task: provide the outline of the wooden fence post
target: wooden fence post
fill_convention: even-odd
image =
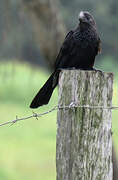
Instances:
[[[56,162],[57,176],[57,180],[112,180],[112,141],[111,118],[111,109],[106,107],[112,107],[112,93],[113,77],[112,73],[102,73],[98,71],[91,71],[69,70],[64,70],[60,73],[59,84],[59,105],[57,125],[57,129]],[[72,107],[72,105],[78,106],[82,106],[87,105],[91,107]],[[69,108],[63,106],[70,106]],[[99,106],[96,109],[95,106]]]

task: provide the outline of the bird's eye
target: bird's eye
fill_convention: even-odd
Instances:
[[[90,20],[90,17],[88,16],[86,16],[87,20]]]
[[[89,20],[90,20],[90,18],[86,13],[85,15],[86,19]]]

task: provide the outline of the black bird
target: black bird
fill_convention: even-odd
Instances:
[[[71,68],[87,70],[94,70],[93,66],[94,66],[95,57],[100,51],[100,39],[97,32],[96,25],[95,21],[93,17],[89,12],[85,11],[81,11],[79,15],[79,23],[76,29],[75,30],[71,30],[66,36],[59,53],[56,59],[55,68],[54,72],[52,74],[41,89],[39,91],[32,101],[30,108],[38,108],[38,107],[48,103],[50,99],[54,89],[57,86],[58,82],[59,73],[62,68],[68,69]]]

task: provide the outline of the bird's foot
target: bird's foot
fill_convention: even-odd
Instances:
[[[92,68],[93,71],[96,71],[102,73],[104,72],[100,70],[95,68]]]
[[[72,68],[60,68],[57,70],[75,70],[77,68],[74,67],[70,67]]]
[[[104,72],[100,70],[95,68],[79,68],[71,67],[69,68],[60,68],[58,69],[59,71],[64,70],[78,70],[91,71],[96,71],[102,73]]]

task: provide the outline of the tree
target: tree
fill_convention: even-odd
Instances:
[[[34,28],[37,41],[39,43],[41,52],[47,62],[50,66],[52,68],[53,68],[54,62],[59,50],[61,44],[64,38],[66,33],[66,29],[62,18],[60,14],[60,5],[58,0],[44,0],[46,1],[38,0],[22,0],[23,4],[27,8],[24,8],[28,11],[33,23]]]

